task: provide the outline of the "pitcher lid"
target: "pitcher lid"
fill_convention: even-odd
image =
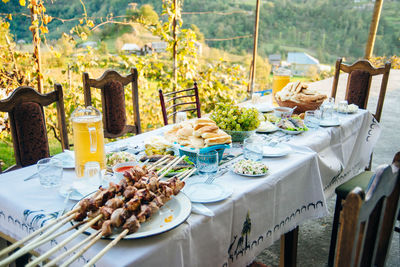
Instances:
[[[80,106],[73,111],[71,115],[71,119],[72,121],[78,118],[82,118],[82,117],[94,119],[101,119],[102,117],[102,116],[101,112],[97,109],[95,107],[91,106],[84,107]]]

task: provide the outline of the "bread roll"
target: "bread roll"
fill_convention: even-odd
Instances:
[[[216,126],[216,123],[214,122],[208,122],[204,123],[199,123],[194,125],[194,130],[197,130],[203,127],[210,126]]]
[[[204,133],[216,133],[218,131],[219,127],[215,125],[209,125],[211,126],[206,126],[194,131],[194,136],[199,137]]]
[[[208,118],[199,118],[194,121],[194,125],[196,125],[202,123],[214,123],[214,124],[216,123],[212,120]]]
[[[178,139],[188,139],[188,137],[193,135],[193,128],[190,126],[188,125],[178,130],[177,133]]]
[[[224,136],[216,137],[205,139],[205,145],[208,146],[216,145],[221,144],[227,144],[232,142],[231,136],[227,135]]]
[[[200,137],[191,136],[190,135],[189,140],[191,144],[188,146],[195,148],[204,148],[205,145],[204,140],[204,139]]]

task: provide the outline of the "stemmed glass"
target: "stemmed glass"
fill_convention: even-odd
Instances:
[[[216,174],[217,174],[218,170],[218,165],[219,161],[218,156],[218,152],[214,150],[206,153],[202,153],[197,155],[197,161],[196,165],[198,172],[201,176],[206,176],[207,180]]]

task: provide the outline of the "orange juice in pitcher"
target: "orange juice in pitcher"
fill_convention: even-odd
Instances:
[[[73,137],[75,157],[75,172],[78,177],[83,177],[85,165],[88,162],[98,162],[101,169],[105,169],[105,159],[104,138],[102,118],[100,111],[90,106],[85,108],[79,107],[72,113],[71,118],[73,130]]]
[[[275,98],[275,94],[284,88],[290,81],[291,71],[287,69],[281,68],[277,68],[273,73],[273,84],[272,88],[273,98],[273,104],[276,105],[277,105]]]

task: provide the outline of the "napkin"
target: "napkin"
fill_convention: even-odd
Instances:
[[[192,203],[192,212],[197,214],[211,217],[214,216],[214,212],[208,208],[204,205],[200,203]]]

